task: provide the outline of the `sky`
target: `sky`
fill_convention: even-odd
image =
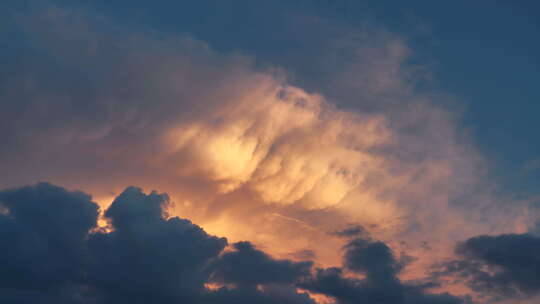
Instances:
[[[537,1],[455,1],[451,2],[411,1],[400,3],[392,1],[113,1],[10,0],[0,3],[0,169],[0,245],[0,299],[2,303],[347,303],[438,304],[537,303],[540,298],[540,142],[536,141],[540,106],[540,21]]]

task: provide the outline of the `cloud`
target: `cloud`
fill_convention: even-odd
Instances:
[[[97,228],[97,206],[85,193],[68,191],[60,187],[44,183],[0,192],[0,202],[4,211],[0,218],[3,247],[0,265],[4,272],[0,280],[0,299],[6,303],[30,303],[37,301],[44,303],[144,303],[152,302],[167,303],[316,303],[308,293],[296,291],[298,287],[336,298],[341,304],[359,300],[364,301],[377,299],[394,303],[462,303],[459,299],[444,295],[425,294],[420,288],[403,285],[396,276],[399,269],[389,247],[380,242],[360,239],[351,240],[345,247],[345,268],[366,276],[364,280],[345,277],[342,268],[320,269],[312,277],[312,261],[299,262],[275,259],[266,253],[255,248],[248,242],[236,242],[231,250],[225,250],[227,239],[212,236],[186,219],[164,216],[167,195],[154,192],[147,194],[137,187],[127,187],[104,213],[111,226]],[[220,284],[215,288],[208,288],[209,284]]]
[[[105,213],[105,217],[111,220],[113,226],[117,229],[129,229],[131,225],[143,225],[150,224],[161,221],[167,214],[164,214],[165,208],[169,202],[169,199],[167,195],[154,192],[145,196],[140,188],[133,187],[129,187],[122,192],[112,203]],[[137,230],[137,227],[132,228]]]
[[[411,303],[442,304],[465,303],[469,300],[456,297],[449,294],[430,294],[423,291],[426,287],[401,282],[397,275],[403,267],[395,258],[390,248],[384,243],[367,239],[356,238],[345,244],[344,268],[334,268],[317,269],[314,276],[303,282],[299,286],[316,293],[321,293],[334,298],[339,303],[368,303],[372,302],[400,304]],[[352,276],[347,276],[346,269],[364,276],[363,280]]]
[[[314,300],[306,293],[298,293],[294,287],[282,287],[268,286],[264,288],[256,289],[230,289],[222,288],[208,295],[205,299],[206,303],[221,303],[225,304],[242,303],[248,303],[252,302],[266,304],[280,303],[293,304],[315,304]]]
[[[208,235],[204,230],[185,219],[164,216],[164,208],[168,196],[154,192],[146,194],[136,187],[130,187],[120,194],[103,215],[110,220],[111,227],[96,229],[98,208],[88,195],[81,192],[71,192],[60,187],[45,183],[0,192],[0,203],[4,210],[0,218],[2,239],[1,267],[3,271],[0,280],[1,297],[3,303],[30,303],[34,301],[49,303],[143,303],[153,302],[166,303],[198,302],[212,299],[213,303],[229,303],[238,297],[250,302],[259,298],[271,303],[277,299],[299,298],[285,303],[313,303],[307,295],[294,292],[284,287],[268,286],[264,291],[241,289],[221,289],[214,294],[204,286],[211,277],[225,284],[240,284],[242,288],[253,280],[253,284],[291,284],[301,275],[309,275],[311,263],[274,260],[266,254],[256,250],[247,242],[234,244],[237,251],[220,254],[227,244],[226,239]],[[212,260],[212,267],[207,268]]]
[[[418,259],[398,274],[411,279],[425,276],[426,265],[452,257],[453,242],[484,233],[520,233],[530,228],[525,209],[513,204],[500,205],[485,174],[485,162],[459,127],[459,116],[451,106],[440,106],[447,96],[414,91],[416,72],[406,62],[413,51],[402,37],[374,28],[350,29],[321,18],[293,18],[288,21],[298,24],[294,40],[303,42],[310,51],[309,55],[260,64],[257,54],[219,53],[210,45],[186,35],[164,34],[142,29],[134,30],[91,11],[57,8],[19,12],[8,22],[17,37],[17,52],[0,72],[0,167],[11,173],[0,181],[2,188],[46,180],[93,193],[100,206],[105,209],[119,193],[135,196],[133,208],[114,202],[106,214],[117,236],[136,232],[139,221],[152,232],[153,227],[191,227],[181,220],[170,220],[163,212],[163,205],[169,205],[168,214],[186,216],[210,233],[224,235],[233,242],[245,240],[279,258],[291,257],[300,252],[309,252],[319,267],[340,266],[342,239],[328,232],[345,230],[344,223],[360,224],[371,236],[397,252],[404,251]],[[156,193],[141,197],[135,189],[123,193],[128,185],[140,185],[145,189],[160,189],[170,194],[168,199]],[[106,232],[94,246],[107,249],[110,236]],[[301,35],[316,28],[327,35]],[[138,198],[155,202],[135,207]],[[429,253],[419,244],[430,243]]]
[[[386,161],[370,150],[388,141],[392,136],[382,115],[342,112],[322,97],[291,85],[280,74],[256,68],[246,57],[216,53],[202,42],[188,38],[167,37],[162,39],[149,33],[127,34],[113,24],[100,22],[84,13],[53,9],[19,19],[27,41],[37,50],[33,57],[39,64],[5,72],[6,86],[3,90],[3,127],[2,139],[11,148],[0,155],[0,161],[17,174],[3,184],[8,186],[46,178],[75,187],[81,186],[102,198],[118,192],[127,185],[136,184],[168,190],[173,200],[181,198],[176,212],[191,214],[196,221],[231,231],[242,222],[237,219],[259,211],[276,221],[274,214],[284,214],[281,209],[293,206],[298,210],[321,210],[341,205],[350,209],[361,199],[363,217],[372,222],[384,216],[393,219],[402,213],[392,201],[379,203],[371,200],[367,191],[360,195],[363,185]],[[298,217],[286,215],[280,219],[293,218],[309,227],[299,212]],[[291,248],[286,251],[299,251],[307,248]],[[20,115],[6,115],[13,112],[21,111]],[[55,58],[53,65],[46,58]],[[295,226],[291,220],[286,226]],[[230,236],[235,233],[222,231]]]
[[[381,242],[375,242],[358,238],[347,243],[345,247],[346,251],[344,259],[345,259],[345,266],[352,271],[366,274],[371,279],[381,278],[383,279],[392,278],[401,270],[401,265],[394,258],[390,248],[385,244]]]
[[[180,301],[192,301],[204,292],[204,284],[207,280],[204,269],[209,261],[220,253],[227,244],[225,239],[207,235],[202,229],[187,220],[176,217],[166,218],[162,216],[163,205],[166,201],[166,195],[160,195],[154,192],[147,195],[137,188],[130,187],[120,194],[105,213],[105,217],[111,220],[113,232],[99,232],[91,235],[88,241],[88,250],[93,259],[88,269],[88,281],[105,293],[108,302],[117,303],[122,301],[134,303],[146,303],[150,301],[169,303]]]
[[[304,276],[308,276],[312,263],[310,262],[292,262],[289,260],[274,260],[262,251],[257,250],[248,242],[240,242],[233,244],[235,251],[223,253],[210,267],[213,273],[212,280],[221,283],[233,283],[242,286],[255,286],[260,284],[277,283],[292,283]]]
[[[350,225],[350,226],[344,229],[333,232],[332,234],[340,237],[349,238],[353,237],[358,237],[362,236],[367,237],[367,233],[365,228],[360,225]]]
[[[456,251],[461,258],[457,260],[443,264],[443,270],[437,275],[449,275],[456,274],[467,280],[467,284],[474,290],[491,298],[508,301],[514,299],[530,298],[536,296],[540,290],[540,280],[538,276],[540,261],[540,238],[529,234],[505,234],[494,236],[482,235],[471,238],[461,243],[456,247]]]
[[[53,288],[57,285],[79,280],[84,276],[84,266],[87,261],[85,254],[85,238],[90,230],[95,227],[98,214],[98,205],[91,201],[89,196],[81,192],[71,192],[59,187],[45,183],[41,183],[34,186],[13,189],[0,192],[0,207],[2,211],[0,215],[0,243],[2,248],[0,255],[2,274],[0,281],[3,288],[27,288],[31,289],[42,287]]]

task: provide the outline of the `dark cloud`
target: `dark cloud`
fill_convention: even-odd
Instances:
[[[3,211],[0,215],[0,266],[1,270],[0,283],[0,288],[54,288],[58,285],[82,280],[84,275],[84,264],[88,261],[85,252],[85,239],[89,230],[95,226],[98,214],[98,207],[89,196],[80,192],[73,192],[45,183],[41,183],[34,186],[8,190],[0,192],[0,207]],[[5,294],[11,293],[0,293],[0,298]]]
[[[121,229],[129,229],[130,225],[151,224],[155,224],[162,221],[165,215],[164,212],[164,208],[170,200],[166,194],[158,194],[157,192],[153,192],[149,195],[145,195],[140,188],[133,187],[129,187],[117,197],[105,213],[105,217],[111,220],[113,225],[116,230]]]
[[[375,224],[390,221],[399,228],[386,231],[406,231],[410,239],[427,237],[422,230],[429,230],[434,248],[449,230],[465,230],[460,224],[448,221],[442,214],[435,216],[430,208],[418,208],[420,202],[430,200],[435,208],[444,208],[474,186],[477,174],[473,152],[459,142],[451,115],[431,104],[430,96],[418,96],[411,91],[401,66],[408,56],[407,46],[400,38],[373,30],[348,31],[318,18],[291,18],[283,30],[295,29],[292,41],[308,39],[293,60],[272,60],[217,51],[210,45],[189,36],[143,30],[89,9],[59,6],[22,10],[5,20],[16,39],[4,39],[14,51],[0,71],[0,141],[4,144],[0,152],[0,167],[12,173],[1,180],[0,186],[11,186],[45,179],[94,193],[101,202],[132,184],[162,189],[186,201],[192,220],[207,224],[222,221],[225,230],[240,223],[253,240],[268,234],[264,227],[280,230],[273,239],[294,248],[282,249],[290,252],[305,249],[295,245],[314,242],[318,227],[330,232],[348,222],[363,222],[367,230],[377,230]],[[291,79],[274,70],[261,67],[257,63],[282,66],[288,71],[293,63],[309,58],[307,69]],[[338,209],[325,209],[324,217],[314,218],[313,211],[343,200]],[[372,193],[375,199],[361,200],[366,212],[356,212],[361,193]],[[273,172],[273,162],[287,163],[280,171],[259,178],[257,172]],[[355,105],[355,111],[343,111],[333,103]],[[316,252],[319,260],[336,260],[331,254]],[[285,215],[278,220],[289,224],[266,223],[277,219],[274,214]],[[307,170],[295,171],[296,166],[313,167],[313,174]],[[410,214],[406,220],[393,221],[398,215]],[[306,95],[305,92],[320,92],[322,96]],[[276,54],[288,56],[279,46]],[[314,56],[305,56],[306,49],[315,52]],[[296,203],[296,210],[282,208]],[[268,20],[275,24],[278,13]],[[347,151],[352,157],[343,157],[342,151]],[[297,232],[296,225],[309,232]],[[276,185],[283,185],[283,190],[276,191]],[[268,216],[259,216],[263,208]],[[306,81],[305,76],[319,78]],[[353,229],[343,233],[357,233]]]
[[[312,264],[311,262],[293,262],[289,260],[274,260],[262,251],[256,249],[248,242],[239,242],[234,244],[235,251],[225,253],[212,265],[213,273],[213,280],[222,283],[234,283],[243,286],[252,286],[260,284],[277,283],[293,283],[298,279],[309,275]]]
[[[275,259],[246,241],[233,244],[231,250],[224,250],[228,240],[210,235],[189,220],[166,216],[165,209],[168,203],[168,195],[155,192],[145,194],[140,188],[129,187],[118,196],[103,214],[109,222],[109,227],[97,228],[98,206],[91,201],[91,197],[81,192],[73,192],[45,183],[0,192],[0,229],[2,250],[0,254],[0,300],[4,303],[82,303],[86,304],[127,303],[269,303],[311,304],[316,302],[305,292],[298,292],[297,287],[334,298],[340,303],[415,303],[444,304],[462,303],[460,299],[447,295],[427,295],[421,287],[404,284],[396,277],[402,266],[394,257],[389,247],[382,242],[357,238],[351,240],[345,245],[344,268],[319,269],[312,273],[312,262]],[[346,275],[347,270],[363,275],[366,279],[356,279]],[[208,284],[214,284],[216,288],[209,289]]]
[[[168,303],[175,303],[179,301],[192,301],[205,292],[204,284],[207,280],[207,275],[204,269],[211,259],[217,257],[227,244],[226,239],[208,235],[199,227],[187,220],[176,217],[168,218],[163,217],[163,208],[168,196],[154,192],[147,195],[138,188],[130,187],[119,195],[105,213],[105,217],[111,219],[114,230],[110,232],[101,232],[91,235],[87,245],[94,262],[88,267],[88,282],[105,292],[109,303],[147,303],[151,302]]]
[[[300,278],[308,277],[312,266],[312,262],[295,262],[288,260],[278,260],[274,259],[262,251],[258,250],[249,242],[239,242],[233,244],[234,250],[223,254],[213,262],[209,269],[212,273],[211,281],[222,284],[235,285],[233,289],[224,287],[208,295],[208,301],[222,303],[283,303],[300,304],[315,303],[307,293],[298,293],[294,285]]]
[[[293,283],[301,276],[309,276],[312,263],[273,259],[247,242],[234,243],[235,250],[220,255],[227,244],[226,239],[209,235],[189,220],[166,216],[164,208],[168,203],[168,195],[155,192],[146,195],[140,188],[129,187],[117,197],[104,214],[111,226],[107,228],[95,229],[98,216],[98,206],[91,201],[91,197],[81,192],[72,192],[50,184],[44,183],[0,192],[0,204],[2,211],[0,217],[1,253],[0,299],[2,303],[214,303],[315,303],[306,293],[297,293]],[[210,282],[211,276],[213,281],[228,285],[233,284],[238,286],[209,291],[204,284]]]
[[[89,196],[79,192],[69,192],[62,188],[44,183],[34,186],[4,191],[0,192],[0,205],[2,209],[0,220],[0,302],[5,303],[92,303],[93,295],[85,298],[89,301],[80,302],[79,298],[89,291],[79,285],[85,280],[85,268],[90,258],[87,254],[85,241],[88,233],[96,224],[98,213],[98,206],[90,200]]]
[[[273,304],[277,303],[290,304],[315,304],[316,302],[306,293],[298,293],[294,287],[295,286],[269,285],[263,288],[255,289],[242,287],[233,289],[223,288],[208,294],[205,298],[205,303],[236,304],[244,303]]]
[[[450,304],[465,303],[465,300],[448,294],[427,294],[424,289],[429,286],[411,285],[401,282],[397,276],[402,266],[394,256],[390,248],[384,243],[367,239],[355,238],[345,245],[344,268],[337,268],[317,269],[315,275],[300,284],[301,287],[311,291],[333,297],[341,304],[355,303],[406,304],[416,304],[420,303],[431,304]],[[346,275],[346,269],[365,276],[364,280]]]
[[[456,252],[462,259],[449,262],[443,265],[445,269],[439,275],[457,274],[466,279],[469,286],[475,290],[490,296],[499,298],[531,296],[537,294],[540,290],[540,237],[527,234],[504,234],[506,235],[490,236],[484,235],[471,238],[456,247]]]
[[[391,250],[387,245],[381,242],[368,240],[358,238],[347,243],[345,247],[346,251],[344,258],[344,263],[347,268],[358,273],[366,273],[367,276],[373,279],[379,279],[394,278],[397,273],[401,270],[401,264],[395,259]]]
[[[360,225],[350,225],[350,226],[344,229],[333,232],[332,234],[336,236],[348,238],[351,237],[364,237],[368,235],[368,233],[364,227]]]
[[[315,252],[313,250],[309,250],[305,249],[307,250],[301,250],[294,252],[288,255],[290,256],[294,259],[301,260],[312,260],[316,258],[317,257]]]

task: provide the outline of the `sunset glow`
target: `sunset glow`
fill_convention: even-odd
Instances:
[[[108,3],[100,1],[21,0],[0,5],[3,22],[0,39],[7,44],[0,76],[0,169],[0,303],[149,303],[432,304],[535,304],[540,300],[540,212],[536,182],[540,149],[535,143],[538,121],[526,113],[540,110],[526,100],[540,97],[526,79],[518,85],[510,81],[538,63],[538,56],[518,56],[524,50],[539,48],[538,42],[516,36],[521,25],[537,35],[538,25],[525,4],[484,4],[482,22],[465,14],[462,20],[478,37],[459,27],[450,12],[472,9],[464,2],[450,5],[444,14],[439,8],[413,2],[410,7],[368,0],[330,4],[323,1],[276,2],[242,1],[224,4],[210,1],[151,4],[143,1]],[[508,48],[514,59],[493,53],[485,55],[503,66],[515,59],[515,70],[479,72],[485,48]],[[506,29],[518,41],[490,38],[500,28],[491,15],[515,20]],[[509,107],[505,91],[513,89],[524,92]],[[498,86],[482,84],[491,79],[508,81]]]

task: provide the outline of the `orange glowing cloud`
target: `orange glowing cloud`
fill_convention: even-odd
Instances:
[[[92,92],[84,113],[69,111],[69,100],[85,98],[85,92],[51,92],[37,85],[27,93],[40,98],[29,101],[29,108],[44,109],[47,115],[69,115],[71,119],[57,120],[57,125],[44,127],[39,123],[52,119],[37,110],[29,112],[16,123],[24,125],[18,132],[35,135],[24,138],[17,155],[2,155],[0,165],[8,170],[27,172],[2,182],[2,187],[44,179],[95,194],[103,207],[128,184],[170,193],[174,205],[168,212],[192,219],[213,234],[225,236],[234,241],[249,239],[279,257],[290,257],[311,249],[317,263],[327,266],[339,264],[342,241],[330,233],[352,224],[361,224],[372,235],[389,243],[396,252],[404,251],[421,259],[412,263],[403,276],[421,278],[431,263],[451,257],[454,242],[479,233],[525,230],[532,224],[525,210],[485,207],[498,205],[484,176],[485,163],[472,144],[461,136],[453,113],[435,104],[428,96],[411,92],[407,79],[400,76],[409,50],[400,39],[384,40],[371,48],[359,48],[356,54],[364,62],[373,62],[364,68],[355,60],[341,76],[344,93],[377,100],[382,92],[390,92],[391,106],[374,112],[340,108],[321,93],[314,93],[290,83],[282,74],[257,68],[244,56],[219,54],[203,43],[189,38],[168,38],[163,40],[144,34],[126,38],[104,33],[90,21],[76,14],[53,11],[36,17],[28,27],[34,42],[60,58],[65,65],[86,68],[93,71],[97,86],[86,88]],[[28,159],[27,169],[14,167],[18,157]],[[505,227],[495,225],[508,218]],[[67,47],[62,41],[74,41]],[[22,89],[14,84],[12,90]]]

